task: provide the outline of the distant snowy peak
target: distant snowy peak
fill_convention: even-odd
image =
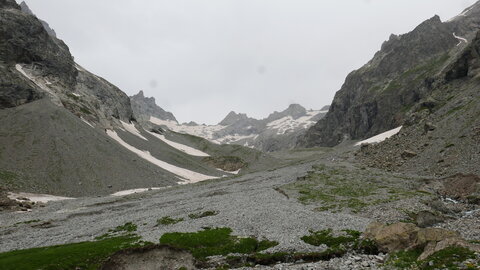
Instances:
[[[294,146],[297,135],[302,133],[312,126],[328,112],[328,107],[325,107],[321,110],[307,110],[299,104],[292,104],[284,111],[271,113],[267,118],[260,120],[248,117],[246,114],[231,112],[217,125],[198,125],[194,123],[184,124],[179,124],[175,121],[164,119],[151,115],[149,122],[153,124],[165,127],[173,131],[198,136],[218,144],[235,144],[266,151],[272,151],[290,148]]]

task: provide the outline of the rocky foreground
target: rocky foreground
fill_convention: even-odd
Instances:
[[[0,213],[0,252],[88,241],[108,241],[109,237],[132,235],[147,246],[160,242],[189,250],[190,257],[192,269],[230,269],[364,269],[405,268],[405,250],[415,250],[415,259],[409,261],[412,268],[429,269],[430,264],[440,269],[432,256],[446,248],[463,247],[471,250],[451,269],[477,269],[479,260],[477,243],[480,239],[478,201],[471,200],[479,190],[465,188],[465,181],[470,183],[469,187],[478,187],[478,179],[462,180],[428,179],[412,175],[386,172],[350,162],[353,153],[326,153],[308,150],[312,157],[298,159],[288,166],[226,179],[210,181],[118,197],[111,196],[75,199],[49,203],[43,207],[34,207],[29,211],[4,211]],[[214,256],[204,256],[172,239],[173,235],[182,238],[183,234],[168,234],[174,232],[187,233],[216,232],[217,228],[230,232],[234,243],[242,243],[242,238],[258,242],[253,250]],[[120,262],[136,261],[127,256],[158,258],[166,255],[146,256],[150,252],[158,252],[162,247],[123,252]],[[2,263],[13,253],[1,253],[0,268],[15,269]],[[174,261],[166,269],[187,269]],[[104,269],[135,269],[131,268],[109,268],[107,263]],[[105,263],[105,255],[99,263]],[[381,224],[395,224],[389,227]]]

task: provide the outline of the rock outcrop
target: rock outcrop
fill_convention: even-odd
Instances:
[[[476,252],[480,252],[480,246],[468,242],[461,238],[458,233],[440,228],[421,228],[417,227],[413,224],[407,223],[397,223],[389,225],[385,225],[375,222],[370,224],[364,234],[365,238],[373,240],[378,246],[380,251],[387,252],[394,252],[409,249],[421,249],[423,251],[418,260],[424,260],[434,253],[452,246],[464,247]]]
[[[130,97],[131,103],[132,108],[136,119],[140,121],[148,121],[150,118],[152,116],[162,120],[168,120],[172,121],[177,122],[177,121],[173,114],[164,110],[155,103],[155,98],[151,97],[145,97],[143,91],[140,91],[139,93]]]

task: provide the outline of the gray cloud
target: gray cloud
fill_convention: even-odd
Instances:
[[[445,21],[476,1],[426,0],[389,1],[385,0],[213,0],[204,1],[192,0],[160,0],[156,1],[138,0],[85,0],[81,1],[63,0],[26,0],[28,4],[37,15],[48,22],[69,46],[78,63],[115,84],[130,95],[144,89],[146,95],[155,96],[159,105],[175,114],[179,120],[212,123],[219,122],[231,109],[257,117],[264,117],[274,110],[282,110],[292,102],[297,102],[308,108],[319,108],[329,103],[349,72],[360,67],[369,60],[391,33],[399,34],[407,32],[423,21],[438,13]]]

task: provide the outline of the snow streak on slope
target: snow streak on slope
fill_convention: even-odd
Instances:
[[[138,131],[133,123],[129,123],[131,124],[121,121],[120,121],[123,127],[129,132],[134,135],[143,139],[143,140],[147,140],[144,136],[143,137],[139,131]]]
[[[359,142],[354,145],[357,146],[364,144],[369,144],[378,143],[383,141],[395,135],[400,132],[400,131],[402,127],[401,125],[400,127],[393,129],[375,136]]]
[[[203,157],[207,157],[211,155],[191,147],[178,143],[166,139],[164,135],[162,135],[152,132],[147,132],[152,135],[156,137],[176,149],[181,151],[189,155]]]
[[[160,160],[151,155],[148,151],[143,151],[132,146],[128,144],[120,138],[116,132],[111,130],[107,130],[107,135],[116,141],[121,145],[132,152],[136,154],[140,157],[163,169],[181,177],[189,181],[187,183],[193,183],[202,181],[210,179],[215,179],[219,177],[210,176],[194,172],[168,163]]]
[[[63,106],[59,98],[55,93],[55,92],[50,89],[47,85],[48,80],[42,81],[41,79],[35,78],[26,73],[26,71],[24,70],[22,65],[16,63],[15,67],[17,71],[21,74],[40,88],[49,94],[54,104],[58,105],[59,106]]]
[[[458,36],[454,33],[453,32],[453,36],[460,41],[459,42],[457,45],[457,46],[461,45],[462,42],[468,43],[468,40],[462,37]]]

